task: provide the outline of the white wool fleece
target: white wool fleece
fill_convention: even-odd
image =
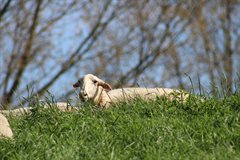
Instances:
[[[181,100],[185,101],[188,96],[188,94],[178,90],[166,88],[127,88],[113,89],[112,91],[112,87],[107,83],[95,76],[91,74],[87,74],[72,86],[75,88],[80,88],[79,97],[82,101],[86,101],[90,100],[102,108],[106,108],[115,103],[128,101],[132,100],[136,98],[141,98],[145,100],[153,100],[157,98],[158,97],[164,96],[170,99],[177,98]]]

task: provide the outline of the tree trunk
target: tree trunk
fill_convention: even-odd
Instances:
[[[232,87],[233,79],[232,81],[233,73],[233,63],[232,59],[233,51],[231,48],[231,40],[232,42],[231,35],[231,5],[229,1],[227,1],[226,4],[226,17],[224,30],[225,38],[225,42],[224,59],[223,58],[225,74],[226,77],[224,78],[226,81],[226,90],[228,95],[232,93]]]

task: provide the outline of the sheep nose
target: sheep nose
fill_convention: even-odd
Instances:
[[[80,91],[79,97],[82,102],[86,101],[86,99],[88,96],[86,92],[82,91]]]

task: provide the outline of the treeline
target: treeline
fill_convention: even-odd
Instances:
[[[37,0],[30,1],[26,0],[0,0],[0,95],[2,104],[17,103],[19,95],[26,96],[30,93],[27,88],[35,88],[31,92],[32,96],[43,96],[48,89],[55,94],[61,92],[66,98],[73,93],[71,84],[80,76],[86,73],[92,73],[104,78],[115,86],[128,85],[155,86],[175,87],[189,90],[193,88],[198,91],[199,84],[204,85],[210,94],[219,94],[218,86],[229,94],[235,91],[236,85],[239,81],[238,74],[240,53],[240,2],[236,0],[225,0],[209,1],[205,0],[195,1],[158,1],[146,0],[132,1],[124,0],[118,1],[104,0],[100,1],[96,0],[63,0],[59,1]]]

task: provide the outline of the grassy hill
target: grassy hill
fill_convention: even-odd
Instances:
[[[86,104],[80,111],[72,113],[64,113],[53,109],[40,111],[36,109],[33,114],[15,118],[10,117],[9,120],[14,132],[15,136],[14,140],[1,140],[0,145],[0,159],[76,159],[240,159],[240,95],[234,95],[223,99],[209,99],[204,101],[194,98],[183,104],[175,101],[170,102],[165,99],[159,99],[154,102],[145,102],[138,99],[130,104],[120,104],[112,108],[103,111],[90,104]]]

